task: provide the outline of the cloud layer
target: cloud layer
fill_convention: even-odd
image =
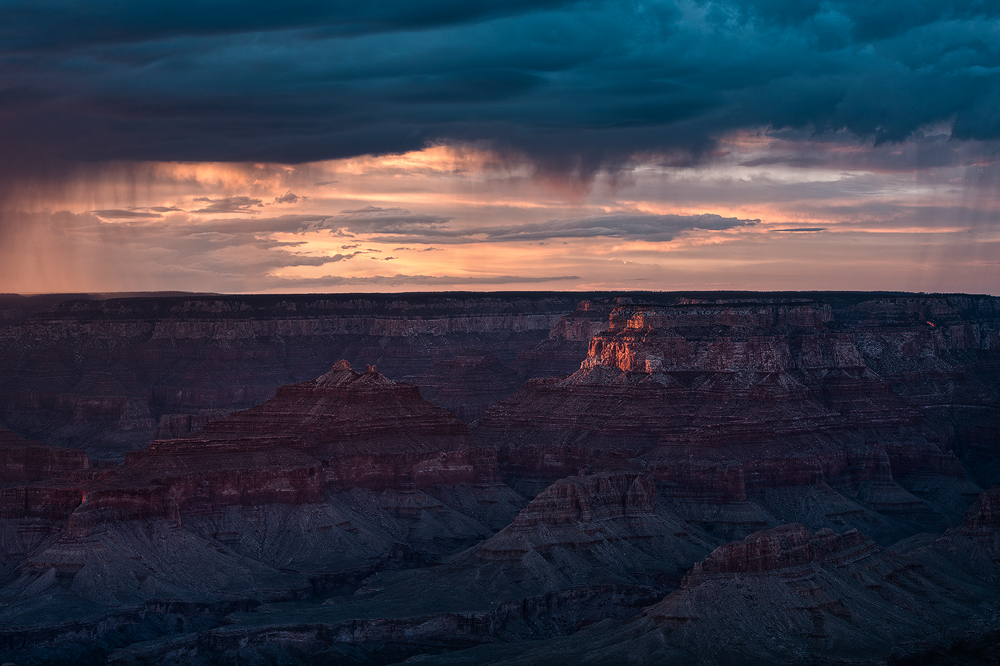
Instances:
[[[843,130],[872,142],[902,141],[928,123],[951,122],[956,139],[994,139],[1000,135],[1000,4],[981,1],[905,0],[709,0],[637,2],[631,0],[470,2],[447,0],[356,3],[301,0],[288,4],[151,0],[140,4],[103,0],[5,0],[0,36],[0,161],[186,160],[265,161],[284,163],[414,150],[434,141],[488,143],[498,149],[528,154],[545,171],[583,173],[625,161],[638,152],[657,152],[677,161],[708,155],[721,134],[744,128],[809,128],[823,132]]]

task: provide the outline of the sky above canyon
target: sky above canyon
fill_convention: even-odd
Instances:
[[[621,289],[831,289],[1000,292],[1000,3],[928,0],[802,0],[618,2],[502,1],[246,2],[225,1],[0,0],[0,293],[172,290],[228,292]]]

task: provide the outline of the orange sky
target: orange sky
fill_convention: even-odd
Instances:
[[[972,161],[938,168],[909,169],[906,152],[914,147],[811,142],[809,147],[763,133],[728,136],[715,156],[697,165],[672,166],[656,155],[638,156],[624,168],[585,180],[540,175],[530,162],[468,147],[433,146],[405,154],[291,165],[198,163],[121,163],[88,168],[54,185],[26,186],[7,206],[0,261],[0,290],[11,292],[178,290],[232,292],[401,291],[452,289],[861,289],[1000,293],[998,195],[990,165]],[[944,132],[927,140],[948,141]]]

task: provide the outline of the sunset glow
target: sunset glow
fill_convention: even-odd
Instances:
[[[867,168],[862,164],[791,166],[780,161],[795,145],[740,134],[723,143],[726,154],[697,167],[669,167],[645,160],[614,172],[601,171],[585,182],[535,178],[528,163],[507,163],[489,152],[436,146],[404,154],[289,165],[204,163],[144,163],[121,165],[72,178],[42,197],[26,192],[16,200],[22,227],[7,235],[3,280],[9,291],[120,291],[176,288],[203,291],[306,292],[328,290],[382,291],[474,288],[645,289],[709,288],[784,289],[867,289],[996,291],[1000,265],[989,257],[998,244],[996,191],[988,188],[972,193],[960,186],[991,167],[968,164],[921,172]],[[878,149],[832,149],[823,155],[839,162],[845,154],[861,163],[878,156]],[[765,166],[744,163],[778,160]]]

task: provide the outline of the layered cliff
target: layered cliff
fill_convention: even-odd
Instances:
[[[481,417],[488,407],[515,392],[521,385],[521,376],[493,354],[472,356],[458,356],[435,363],[427,372],[417,375],[408,375],[402,380],[419,386],[424,398],[453,412],[464,421],[471,422]]]
[[[612,454],[638,460],[659,484],[661,493],[685,517],[734,535],[786,522],[799,507],[815,503],[820,507],[811,517],[811,528],[855,526],[886,542],[920,529],[955,524],[980,488],[967,479],[961,463],[922,412],[868,366],[852,336],[840,329],[830,304],[798,300],[789,302],[736,302],[620,307],[611,312],[609,329],[594,336],[580,369],[570,377],[530,380],[519,393],[493,407],[474,428],[479,439],[497,447],[502,470],[509,482],[531,494],[545,483]]]
[[[181,523],[185,515],[211,514],[231,505],[302,504],[322,502],[326,492],[362,487],[376,491],[409,491],[434,486],[464,484],[494,485],[498,477],[494,451],[480,447],[463,423],[451,413],[420,398],[417,387],[388,380],[371,366],[363,373],[355,372],[345,360],[317,379],[279,388],[275,397],[256,406],[207,423],[202,430],[181,439],[154,441],[147,449],[130,453],[123,467],[99,476],[86,485],[83,502],[71,518],[69,531],[81,539],[106,520],[162,518]]]
[[[638,666],[668,663],[722,665],[838,663],[873,665],[938,663],[961,664],[989,663],[995,656],[1000,627],[992,610],[1000,593],[1000,543],[996,529],[969,534],[967,528],[949,530],[942,535],[919,535],[885,550],[854,529],[840,534],[827,530],[811,532],[800,524],[790,524],[751,534],[742,540],[720,546],[691,568],[679,587],[629,620],[597,624],[567,637],[526,644],[494,644],[426,659],[425,663],[446,665],[540,665],[602,664],[625,658]],[[975,522],[986,501],[970,512],[965,523]]]
[[[82,450],[57,447],[24,439],[9,431],[0,429],[0,483],[15,481],[34,481],[46,479],[70,479],[76,472],[88,469],[91,463]]]
[[[364,578],[382,569],[426,564],[485,538],[514,516],[523,503],[515,493],[498,483],[495,453],[478,445],[455,414],[422,400],[416,387],[389,380],[372,367],[357,373],[343,360],[319,378],[279,389],[275,397],[249,410],[234,413],[185,438],[157,441],[142,451],[132,452],[122,467],[88,469],[86,456],[5,436],[1,450],[10,482],[1,489],[0,541],[6,548],[0,591],[0,641],[23,641],[35,631],[65,637],[84,631],[96,641],[116,623],[134,627],[153,601],[166,598],[223,610],[233,605],[280,601],[355,589]]]
[[[121,459],[126,451],[147,445],[163,416],[246,408],[271,397],[278,386],[318,376],[340,358],[376,364],[394,378],[428,371],[434,363],[463,355],[495,354],[505,364],[543,338],[578,299],[570,294],[490,294],[327,296],[175,296],[132,298],[46,300],[12,309],[10,317],[0,321],[0,419],[19,431],[48,443],[86,449],[95,457]]]
[[[608,319],[614,308],[624,304],[630,303],[634,300],[625,296],[605,299],[587,299],[578,303],[575,311],[560,318],[547,337],[532,347],[520,353],[512,365],[524,377],[542,377],[569,374],[577,370],[582,360],[586,358],[590,339],[608,328]]]

